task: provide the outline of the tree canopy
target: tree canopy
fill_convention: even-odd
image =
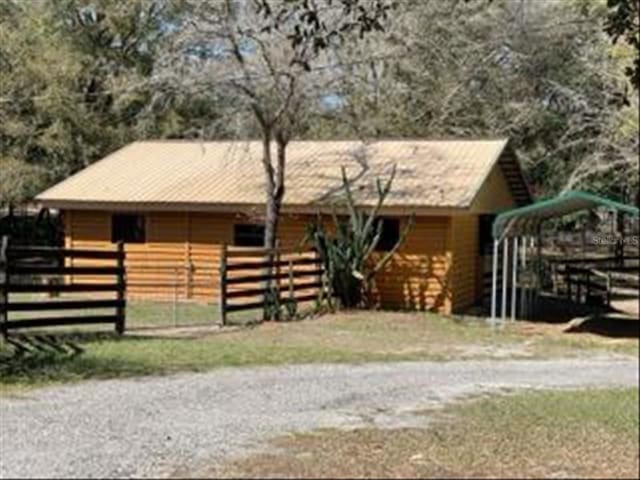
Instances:
[[[0,205],[24,203],[45,188],[133,140],[145,138],[261,138],[265,131],[254,108],[257,104],[276,121],[271,137],[294,138],[509,137],[537,195],[550,195],[573,187],[612,195],[620,183],[630,191],[638,191],[638,5],[636,0],[563,0],[543,2],[532,0],[409,1],[375,0],[227,0],[220,2],[157,0],[74,0],[31,2],[8,0],[0,4],[0,142]],[[244,19],[228,30],[220,6],[244,9]],[[238,57],[221,54],[234,42]],[[246,78],[244,67],[252,69]]]

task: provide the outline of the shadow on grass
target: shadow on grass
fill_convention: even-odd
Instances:
[[[612,338],[619,338],[640,339],[640,321],[628,318],[623,318],[605,314],[595,316],[588,318],[577,324],[570,326],[564,331],[568,333],[589,333]]]
[[[554,324],[561,323],[566,323],[578,317],[584,317],[590,315],[604,313],[608,310],[605,305],[579,303],[559,296],[549,295],[543,295],[539,298],[536,315],[531,321]]]
[[[93,344],[108,342],[113,344],[122,343],[133,344],[156,338],[149,336],[121,336],[108,332],[72,332],[53,335],[42,334],[18,335],[8,338],[0,350],[0,385],[9,386],[18,386],[40,385],[44,383],[74,381],[88,379],[103,379],[167,373],[161,364],[139,362],[115,356],[108,358],[100,358],[86,353],[85,348]]]
[[[54,333],[50,330],[32,330],[27,334],[12,335],[9,337],[19,341],[26,339],[34,339],[38,337],[46,337],[57,343],[78,345],[105,342],[134,342],[148,340],[159,339],[163,337],[151,334],[122,335],[109,331],[81,331],[83,330],[56,332]]]
[[[157,371],[151,372],[148,365],[137,364],[128,360],[114,359],[98,359],[81,355],[73,356],[50,352],[29,354],[24,356],[5,359],[0,362],[0,374],[3,385],[21,385],[40,384],[50,382],[69,381],[87,379],[101,379],[133,376],[154,373],[160,374],[165,372],[158,368]]]

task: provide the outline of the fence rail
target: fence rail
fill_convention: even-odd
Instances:
[[[322,261],[314,250],[301,251],[292,249],[268,249],[229,247],[225,245],[222,249],[220,261],[220,312],[222,325],[227,323],[227,313],[264,308],[268,304],[268,295],[273,294],[278,305],[285,301],[302,302],[318,299],[324,290]]]
[[[0,331],[5,338],[10,331],[21,329],[68,325],[79,325],[105,323],[113,323],[117,333],[122,334],[125,328],[126,312],[126,299],[125,254],[123,244],[119,243],[115,250],[95,250],[46,247],[13,246],[5,235],[0,246]],[[63,293],[77,293],[81,292],[111,292],[115,294],[115,299],[79,299],[58,301],[44,298],[32,299],[14,298],[13,293],[48,293],[50,298]],[[74,258],[113,260],[114,266],[78,266],[68,265],[67,259]],[[72,310],[76,312],[57,316],[43,316],[14,319],[9,318],[9,312],[36,312],[61,311]],[[77,282],[75,277],[84,275],[97,276],[102,282]],[[39,276],[53,276],[60,280],[40,283],[37,280]],[[112,312],[96,313],[96,309],[110,309]],[[27,276],[27,281],[18,281],[19,276]],[[84,315],[76,313],[83,310],[87,310]]]
[[[614,264],[614,262],[619,262],[624,265],[627,262],[635,262],[640,261],[640,256],[633,256],[627,255],[622,257],[609,256],[601,257],[590,257],[568,258],[564,257],[556,258],[545,258],[546,261],[552,264]]]
[[[591,297],[592,293],[601,296],[608,306],[610,302],[613,288],[624,286],[625,282],[629,282],[637,284],[640,279],[640,256],[632,256],[616,257],[612,256],[569,258],[555,258],[545,259],[550,264],[554,294],[564,291],[568,299],[574,299],[579,302],[584,301]]]
[[[27,258],[32,259],[40,257],[53,257],[76,258],[99,259],[109,259],[116,260],[120,258],[120,249],[116,250],[100,250],[74,249],[51,247],[36,247],[14,246],[9,246],[6,251],[6,255],[8,259],[23,258]]]
[[[603,295],[606,305],[610,305],[611,299],[611,275],[609,272],[605,273],[588,267],[575,267],[570,265],[566,265],[564,271],[565,285],[567,298],[571,300],[575,297],[576,301],[581,302],[583,298],[583,287],[584,289],[584,299],[585,303],[589,300],[592,292]]]

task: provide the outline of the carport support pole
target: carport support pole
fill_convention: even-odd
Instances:
[[[522,318],[527,318],[526,304],[527,296],[527,292],[526,288],[527,286],[523,284],[521,288],[520,299],[520,314]],[[526,273],[526,263],[527,241],[527,237],[523,236],[521,240],[521,261],[522,271]]]
[[[508,275],[509,247],[509,240],[506,236],[503,241],[503,268],[502,270],[503,276],[501,312],[501,317],[502,321],[505,321],[507,316],[507,297],[508,281],[509,273]]]
[[[528,311],[530,319],[532,319],[534,315],[535,303],[535,291],[537,283],[537,273],[533,271],[536,265],[535,261],[534,261],[532,265],[532,278],[531,287],[529,292],[528,305]],[[529,240],[530,244],[530,254],[533,260],[535,260],[535,251],[534,252],[535,243],[535,239],[532,235]]]
[[[517,292],[517,278],[518,260],[519,246],[518,237],[513,237],[513,255],[512,276],[513,274],[512,283],[511,312],[511,320],[514,321],[516,320]]]
[[[0,239],[0,332],[5,339],[7,335],[7,325],[6,325],[8,318],[7,310],[8,304],[8,298],[7,285],[9,281],[8,266],[8,257],[7,252],[9,244],[9,236],[2,236]]]
[[[540,303],[539,299],[542,286],[542,276],[543,272],[542,255],[542,239],[541,226],[542,225],[538,224],[536,234],[536,249],[537,271],[537,277],[535,299],[535,310],[536,316],[540,310]]]
[[[491,323],[495,325],[496,319],[497,295],[497,277],[498,263],[499,243],[499,239],[494,239],[493,251],[492,266],[492,285],[491,308]]]

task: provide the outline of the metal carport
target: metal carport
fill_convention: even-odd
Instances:
[[[535,252],[537,269],[536,276],[536,286],[539,286],[541,250],[540,236],[542,223],[552,218],[557,218],[580,211],[602,207],[638,217],[640,213],[638,208],[582,191],[570,191],[553,198],[539,201],[527,206],[505,211],[496,217],[492,230],[494,240],[493,251],[491,309],[491,320],[494,324],[497,320],[498,275],[500,266],[498,260],[500,244],[502,244],[503,259],[502,264],[502,278],[501,321],[506,320],[508,311],[507,300],[509,287],[511,287],[511,309],[510,316],[513,321],[518,314],[517,295],[518,271],[527,267],[528,253]],[[520,313],[527,313],[537,294],[537,288],[520,293]],[[508,273],[510,244],[512,253],[511,272]],[[508,284],[511,275],[511,285]]]

